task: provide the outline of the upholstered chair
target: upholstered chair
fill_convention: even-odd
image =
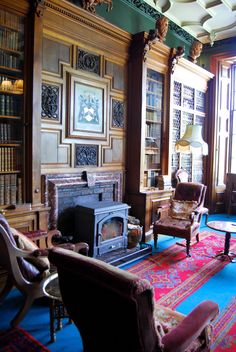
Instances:
[[[0,266],[7,271],[7,277],[5,285],[0,294],[0,301],[3,300],[14,286],[24,295],[25,299],[23,305],[11,322],[11,326],[15,326],[19,324],[25,315],[35,299],[46,296],[45,289],[45,282],[48,281],[49,276],[54,274],[51,269],[50,263],[47,257],[48,255],[48,249],[41,250],[34,242],[20,232],[10,227],[5,217],[0,213]],[[67,245],[66,248],[72,250],[88,252],[88,245],[85,243],[80,243],[76,245]]]
[[[177,183],[182,182],[188,182],[189,180],[189,174],[186,169],[182,168],[181,168],[177,170],[175,174],[175,177],[177,181]]]
[[[100,351],[107,352],[161,352],[179,352],[210,351],[211,333],[211,323],[218,314],[218,305],[211,301],[205,301],[199,304],[190,314],[186,316],[170,309],[155,304],[153,296],[153,289],[149,282],[131,273],[97,259],[84,256],[78,253],[58,248],[51,248],[49,255],[49,259],[57,268],[60,290],[64,304],[71,318],[76,325],[82,338],[84,352],[96,352]]]
[[[186,239],[186,250],[187,256],[190,256],[190,244],[192,237],[196,237],[196,241],[199,242],[200,222],[201,224],[202,215],[208,213],[208,209],[204,207],[204,203],[206,191],[206,186],[200,183],[188,182],[181,182],[177,184],[173,198],[170,201],[168,205],[158,208],[158,219],[153,223],[154,246],[157,247],[157,241],[160,234]]]

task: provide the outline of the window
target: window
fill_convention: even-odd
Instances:
[[[231,98],[231,107],[230,134],[230,142],[229,163],[229,171],[232,173],[236,173],[236,64],[232,64],[232,86],[231,93],[232,91]]]

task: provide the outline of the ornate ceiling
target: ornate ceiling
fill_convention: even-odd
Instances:
[[[209,43],[212,45],[216,41],[236,36],[236,0],[143,0],[148,4],[159,12],[166,16],[170,20],[182,28],[191,35],[204,44]]]

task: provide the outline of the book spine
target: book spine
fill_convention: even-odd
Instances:
[[[0,205],[4,205],[4,175],[0,175]]]
[[[4,175],[4,187],[5,185],[4,190],[4,204],[10,204],[10,175],[6,174],[8,175]]]
[[[17,195],[17,175],[15,174],[11,174],[10,177],[10,203],[12,204],[16,204],[17,200],[16,193]]]
[[[23,203],[22,196],[22,180],[19,176],[17,182],[17,196],[18,200],[17,198],[19,204],[22,204]]]

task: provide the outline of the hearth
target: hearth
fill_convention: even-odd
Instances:
[[[122,203],[123,196],[122,192],[123,188],[123,174],[120,172],[106,172],[84,173],[72,174],[48,174],[42,176],[42,182],[44,191],[42,201],[45,205],[50,206],[49,225],[50,229],[59,229],[64,237],[69,241],[78,242],[85,241],[90,244],[90,255],[115,265],[119,265],[131,261],[149,254],[152,252],[151,246],[146,244],[130,249],[127,248],[127,222],[129,205]],[[78,218],[78,210],[77,206],[83,207],[84,213],[80,209],[80,222]],[[91,216],[95,216],[97,222],[92,226]],[[96,209],[95,204],[98,204],[99,211],[94,209]],[[83,227],[85,231],[81,231],[83,222]],[[97,236],[97,231],[101,233]],[[87,217],[85,220],[85,213]]]
[[[127,232],[128,212],[129,206],[125,203],[109,201],[100,201],[96,202],[84,203],[76,205],[75,216],[75,232],[79,241],[83,241],[89,243],[89,255],[93,257],[101,256],[103,254],[119,249],[125,249],[127,246]]]
[[[100,259],[115,265],[119,265],[126,262],[136,259],[151,253],[151,246],[144,244],[135,248],[129,249],[127,247],[127,234],[128,212],[130,206],[124,203],[112,201],[102,201],[98,202],[93,202],[86,204],[79,204],[76,206],[75,217],[75,232],[79,241],[83,241],[89,243],[89,255],[98,259]]]

